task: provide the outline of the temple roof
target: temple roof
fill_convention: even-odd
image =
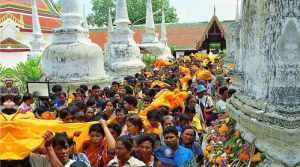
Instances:
[[[21,31],[31,31],[32,25],[31,12],[32,14],[31,1],[32,0],[0,0],[0,24],[8,19],[10,19],[17,23],[17,25],[20,25]],[[59,19],[60,15],[59,11],[56,8],[52,0],[37,0],[38,10],[40,22],[42,30],[48,32],[53,30],[54,28],[58,28],[61,24]]]
[[[184,23],[172,23],[166,24],[167,31],[168,45],[174,47],[178,49],[197,49],[197,44],[205,37],[213,22],[211,21],[209,22]],[[103,28],[101,29],[96,29],[90,30],[90,36],[91,40],[99,45],[99,46],[104,47],[106,42],[107,42],[107,29]],[[134,39],[135,39],[137,43],[141,43],[142,39],[142,36],[144,32],[144,26],[142,25],[138,25],[133,27],[134,33]],[[220,22],[218,20],[218,24],[223,27],[222,28],[222,34],[226,33],[230,28],[231,24],[235,22],[233,20]],[[160,35],[160,25],[156,25],[156,33]],[[214,20],[216,19],[211,19]]]

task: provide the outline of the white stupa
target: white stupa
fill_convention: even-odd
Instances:
[[[102,49],[96,44],[91,42],[91,41],[88,37],[88,29],[84,26],[85,22],[82,15],[82,11],[80,5],[80,0],[62,0],[63,9],[62,20],[63,24],[61,28],[55,30],[54,40],[51,45],[46,48],[43,54],[42,63],[42,68],[45,73],[45,76],[51,81],[78,82],[101,82],[107,78],[104,68],[104,59]]]
[[[107,47],[108,56],[107,59],[107,64],[109,68],[112,72],[116,73],[116,75],[121,76],[133,74],[140,72],[141,69],[145,67],[144,63],[142,61],[142,57],[140,53],[140,50],[133,38],[133,31],[129,29],[130,22],[128,16],[127,5],[126,0],[117,0],[116,7],[116,17],[114,22],[116,26],[114,30],[110,33],[110,40]]]
[[[159,40],[155,31],[155,27],[153,14],[152,5],[152,0],[147,0],[146,22],[145,29],[145,33],[144,33],[142,42],[139,46],[152,54],[156,55],[161,59],[170,59],[173,57],[171,53],[171,51],[167,44],[166,28],[165,25],[164,11],[162,9],[162,14],[161,33],[161,40]]]

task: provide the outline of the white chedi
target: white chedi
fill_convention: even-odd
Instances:
[[[51,81],[78,82],[88,82],[92,81],[96,82],[106,80],[107,78],[104,68],[104,59],[102,49],[96,44],[91,42],[88,36],[88,30],[82,26],[84,22],[80,8],[79,0],[63,0],[63,11],[62,20],[63,24],[61,28],[55,30],[54,39],[51,45],[46,48],[43,54],[42,61],[42,68],[45,74],[45,77]]]
[[[140,50],[133,38],[133,32],[129,28],[130,20],[129,22],[126,0],[117,0],[116,7],[116,19],[115,21],[116,27],[110,34],[110,38],[109,42],[107,46],[107,64],[110,70],[120,76],[130,75],[134,74],[138,72],[145,67],[144,62],[143,64],[141,53],[140,55]]]

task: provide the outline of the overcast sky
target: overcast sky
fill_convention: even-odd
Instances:
[[[219,18],[221,20],[233,20],[235,17],[237,0],[175,0],[170,0],[171,5],[176,8],[179,19],[179,22],[194,22],[205,21],[209,21],[211,17],[213,14],[213,7],[214,1],[215,1],[216,7],[216,14]],[[88,12],[90,12],[92,7],[90,0],[80,0],[85,3],[86,3],[87,11]]]

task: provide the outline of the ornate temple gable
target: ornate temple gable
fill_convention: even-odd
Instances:
[[[7,38],[1,41],[0,42],[0,52],[25,52],[30,51],[30,50],[29,46],[26,45],[14,39],[10,38]]]
[[[16,23],[16,24],[20,29],[21,32],[30,32],[32,31],[31,0],[0,0],[0,25],[7,21],[7,20],[11,20]],[[51,32],[54,28],[58,28],[61,24],[60,18],[60,14],[55,7],[53,1],[51,0],[37,0],[38,10],[39,14],[39,18],[41,26],[43,32]]]
[[[215,36],[221,39],[214,39],[217,40],[224,40],[224,43],[225,41],[224,36],[225,38],[225,32],[224,28],[219,20],[217,16],[213,16],[205,29],[204,33],[202,33],[200,39],[196,44],[196,49],[207,49],[208,47],[203,45],[209,45],[206,42],[210,36],[210,35]],[[220,45],[224,45],[223,47],[225,47],[225,44],[226,43]]]
[[[15,23],[16,25],[17,26],[21,28],[24,28],[24,19],[23,15],[16,15],[9,13],[7,14],[0,14],[0,26],[4,26],[6,23],[11,21]]]

